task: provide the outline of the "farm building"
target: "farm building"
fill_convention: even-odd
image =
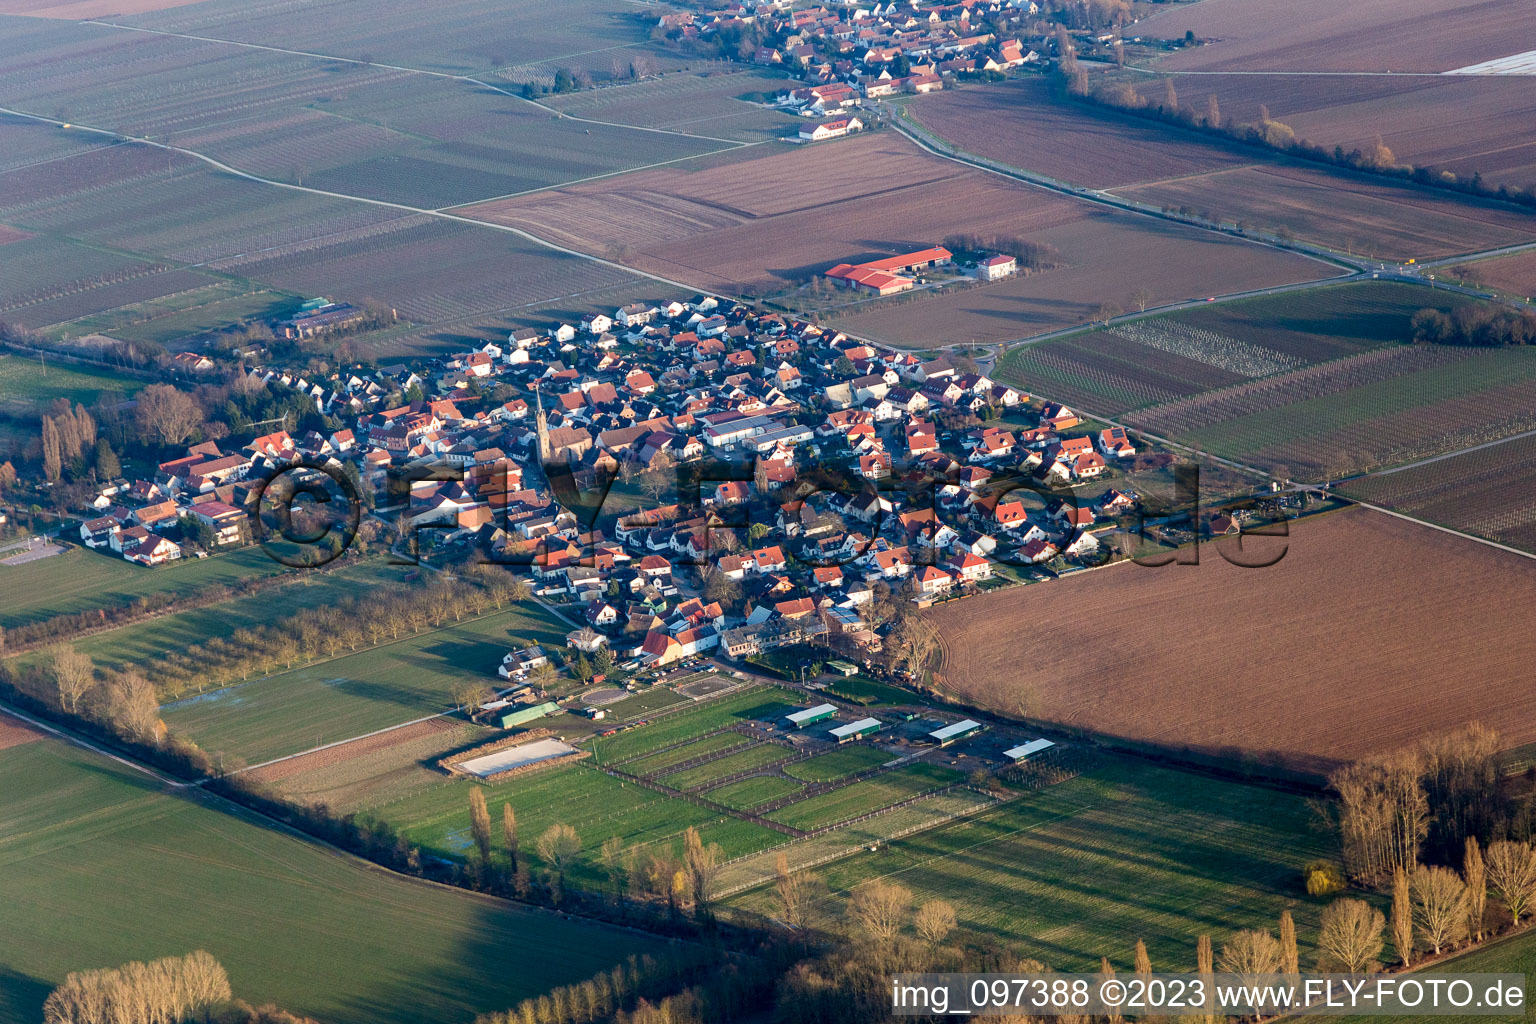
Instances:
[[[941,747],[974,734],[982,729],[981,723],[969,719],[965,719],[931,731],[928,735],[931,740]]]
[[[800,128],[798,136],[801,141],[823,141],[863,130],[863,124],[858,118],[842,118]]]
[[[1021,763],[1042,752],[1055,746],[1054,742],[1044,739],[1036,739],[1004,751],[1004,756],[1016,763]]]
[[[785,720],[791,727],[799,729],[831,718],[837,711],[836,706],[829,703],[824,703],[813,707],[791,713],[785,716]]]
[[[830,730],[830,735],[840,743],[846,742],[872,735],[880,730],[884,726],[878,718],[867,717],[856,721],[837,726]]]
[[[941,246],[857,264],[838,264],[825,272],[825,276],[850,288],[863,288],[883,296],[910,289],[916,282],[903,273],[949,263],[953,257],[949,250]]]
[[[827,671],[846,677],[855,675],[858,671],[858,666],[843,660],[834,659],[826,662],[826,667]]]
[[[559,705],[552,701],[546,701],[539,704],[521,707],[517,709],[503,713],[498,720],[499,728],[508,729],[553,714],[559,710]]]

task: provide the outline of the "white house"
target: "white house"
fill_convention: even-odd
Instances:
[[[1001,255],[995,255],[980,262],[978,266],[978,276],[984,281],[995,281],[1012,275],[1017,272],[1017,259],[1011,256]]]
[[[798,134],[801,141],[823,141],[840,137],[863,130],[864,124],[856,117],[838,119],[801,127]]]

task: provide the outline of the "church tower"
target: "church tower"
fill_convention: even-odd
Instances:
[[[552,455],[546,414],[542,404],[542,388],[536,388],[536,427],[538,454],[541,463],[551,461]]]

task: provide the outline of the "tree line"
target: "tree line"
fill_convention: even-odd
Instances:
[[[226,970],[211,954],[199,949],[182,957],[168,957],[146,962],[133,961],[117,967],[73,972],[44,1000],[43,1013],[44,1024],[239,1024],[310,1024],[314,1022],[271,1006],[256,1008],[233,998]]]
[[[1413,340],[1418,343],[1490,347],[1518,346],[1536,344],[1536,312],[1480,302],[1459,307],[1447,313],[1435,308],[1422,308],[1410,320]]]

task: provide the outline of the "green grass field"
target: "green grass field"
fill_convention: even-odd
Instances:
[[[808,830],[836,824],[869,812],[962,780],[962,773],[943,766],[915,762],[859,782],[788,805],[767,815],[772,820],[794,827]]]
[[[775,744],[760,744],[728,755],[719,759],[663,776],[656,781],[679,790],[688,790],[743,771],[760,768],[783,761],[792,755],[792,751]]]
[[[744,779],[707,791],[703,795],[714,802],[738,810],[748,810],[765,803],[790,796],[804,788],[801,783],[779,776],[759,776]]]
[[[183,596],[210,585],[229,585],[247,578],[289,571],[255,546],[204,559],[189,559],[153,568],[135,566],[110,553],[73,548],[60,555],[15,566],[0,566],[0,591],[8,596],[0,610],[0,626],[9,627],[37,621],[62,613],[74,613],[127,604],[143,595],[165,593]]]
[[[440,1024],[503,1008],[549,987],[581,979],[659,941],[395,876],[254,823],[198,795],[167,792],[150,778],[102,757],[46,739],[0,750],[0,956],[0,1021],[39,1021],[46,993],[69,972],[206,949],[227,967],[235,995],[257,1004],[268,1002],[334,1024]]]
[[[241,628],[268,625],[286,617],[363,593],[374,587],[397,585],[408,567],[390,566],[380,560],[351,564],[328,573],[301,571],[297,579],[276,589],[152,619],[89,636],[75,643],[76,649],[91,656],[98,666],[122,667],[130,663],[150,661],[167,651],[183,648]],[[44,657],[42,651],[20,660]]]
[[[163,716],[172,730],[187,736],[211,753],[253,764],[443,711],[450,706],[452,684],[465,678],[493,683],[497,666],[511,645],[510,637],[553,644],[562,639],[568,627],[533,603],[413,637],[167,705]]]
[[[1470,952],[1426,969],[1430,973],[1502,973],[1525,974],[1526,980],[1525,1012],[1505,1015],[1452,1015],[1436,1016],[1435,1020],[1449,1024],[1486,1024],[1503,1021],[1530,1020],[1536,1017],[1536,1010],[1531,1007],[1532,982],[1536,977],[1536,932],[1527,931],[1522,934]],[[1422,1016],[1372,1016],[1335,1017],[1337,1024],[1404,1024],[1413,1021],[1422,1021]]]
[[[1307,802],[1301,797],[1180,772],[1137,761],[1112,759],[1086,776],[1017,798],[972,818],[962,819],[818,869],[840,901],[852,886],[868,878],[882,878],[910,888],[918,901],[940,897],[953,903],[962,925],[999,940],[1060,970],[1091,970],[1103,954],[1126,970],[1137,937],[1147,941],[1155,969],[1175,971],[1193,970],[1196,936],[1206,931],[1218,945],[1234,930],[1259,925],[1272,928],[1281,909],[1292,908],[1305,948],[1313,941],[1320,904],[1304,895],[1300,868],[1309,860],[1334,853],[1311,829]],[[751,909],[772,911],[772,893],[761,887],[735,899]]]
[[[785,773],[797,779],[809,782],[821,782],[831,781],[884,764],[896,756],[878,747],[865,745],[853,745],[835,749],[789,766],[785,769]]]
[[[916,696],[910,691],[860,675],[850,677],[837,679],[826,688],[827,694],[849,701],[862,704],[909,704]]]
[[[553,824],[566,823],[576,830],[584,846],[572,883],[596,889],[604,879],[596,862],[600,847],[609,837],[618,836],[626,844],[657,844],[681,852],[683,831],[690,826],[697,827],[706,843],[719,843],[728,858],[765,849],[787,839],[781,833],[613,778],[585,763],[557,767],[487,786],[484,791],[493,822],[500,826],[502,805],[510,801],[516,813],[522,848],[538,862],[533,849],[538,836]],[[461,860],[470,846],[468,801],[471,782],[452,779],[428,791],[372,809],[370,815],[395,825],[427,852]]]
[[[184,337],[258,320],[274,319],[294,309],[300,300],[295,296],[256,287],[243,282],[221,280],[202,287],[90,315],[50,329],[44,333],[55,336],[66,334],[76,337],[92,333],[103,333],[126,340],[168,343]]]
[[[104,391],[115,391],[129,395],[144,387],[145,381],[137,378],[113,375],[105,371],[45,358],[41,363],[37,358],[6,354],[0,356],[0,403],[25,404],[28,408],[34,403],[47,404],[58,398],[65,398],[73,402],[92,405]]]
[[[622,765],[623,770],[629,774],[651,776],[666,772],[688,760],[705,755],[748,745],[752,742],[750,738],[735,732],[724,732],[702,737],[698,740],[629,761]]]
[[[696,708],[667,715],[650,724],[627,730],[611,737],[594,740],[594,753],[602,761],[614,761],[642,754],[738,723],[773,718],[794,704],[796,694],[774,687],[755,689],[708,701]]]

